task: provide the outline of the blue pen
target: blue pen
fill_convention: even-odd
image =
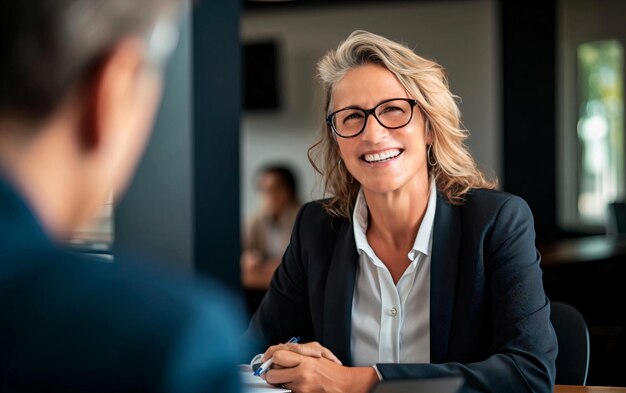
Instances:
[[[260,376],[264,373],[268,371],[270,367],[273,362],[273,358],[271,358],[266,361],[254,372],[254,376]],[[300,337],[296,336],[290,339],[287,343],[298,343],[300,339]]]

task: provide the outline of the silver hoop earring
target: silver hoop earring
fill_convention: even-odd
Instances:
[[[433,162],[432,163],[431,156],[431,152],[432,144],[429,144],[427,150],[427,161],[430,166],[433,167],[437,165],[437,161]]]

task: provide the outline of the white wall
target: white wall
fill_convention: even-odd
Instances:
[[[253,176],[256,169],[265,162],[290,161],[300,177],[302,199],[308,200],[322,196],[318,186],[315,190],[316,177],[306,157],[306,150],[314,142],[323,118],[321,106],[322,96],[315,77],[315,64],[325,52],[335,47],[355,29],[363,29],[406,43],[422,56],[434,59],[447,68],[452,92],[462,97],[461,109],[464,123],[472,135],[468,143],[482,167],[501,177],[501,157],[499,121],[499,54],[497,5],[495,0],[468,0],[407,3],[373,4],[354,6],[334,6],[267,12],[250,12],[242,17],[241,34],[243,42],[273,38],[279,43],[279,66],[282,105],[279,111],[260,113],[245,113],[242,120],[241,149],[241,197],[242,219],[254,212],[256,196],[253,184]]]

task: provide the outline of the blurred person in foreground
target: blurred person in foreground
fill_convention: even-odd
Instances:
[[[459,110],[447,83],[446,73],[439,64],[419,56],[405,46],[369,32],[356,31],[317,64],[326,100],[321,140],[311,150],[312,161],[323,175],[330,199],[304,204],[296,220],[290,244],[263,301],[250,323],[250,331],[261,336],[269,347],[262,360],[273,358],[274,367],[265,374],[266,381],[298,391],[366,392],[380,380],[426,378],[462,375],[466,382],[463,392],[553,392],[557,339],[550,322],[550,306],[544,292],[531,211],[521,198],[495,190],[495,184],[482,175],[464,142],[468,133],[461,127]],[[283,344],[292,336],[301,336],[303,344]]]
[[[300,204],[297,197],[297,181],[293,171],[283,165],[267,165],[258,172],[257,179],[257,186],[260,196],[260,210],[250,219],[246,225],[244,236],[244,250],[241,257],[241,279],[247,295],[250,312],[255,312],[263,297],[288,245],[293,226]]]
[[[112,189],[116,196],[125,188],[145,145],[160,96],[162,67],[177,41],[180,0],[27,0],[1,2],[0,11],[0,260],[0,391],[61,391],[65,392],[138,391],[195,392],[217,390],[224,392],[239,391],[235,362],[237,314],[230,298],[215,283],[195,284],[119,257],[109,264],[65,251],[60,246],[74,230],[93,216]]]

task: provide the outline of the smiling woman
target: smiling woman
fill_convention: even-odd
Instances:
[[[531,213],[523,199],[493,190],[496,184],[485,179],[464,143],[468,134],[460,125],[460,114],[441,65],[421,57],[404,46],[368,32],[357,31],[319,62],[318,69],[326,94],[325,123],[319,141],[308,151],[312,164],[324,177],[328,199],[304,205],[297,217],[289,247],[273,279],[267,295],[251,322],[251,329],[273,345],[266,351],[264,361],[272,357],[275,368],[264,374],[268,382],[283,385],[295,391],[324,391],[365,392],[381,379],[421,378],[464,375],[469,391],[552,392],[555,374],[556,338],[549,321],[550,307],[543,289]],[[301,336],[303,344],[275,344],[295,335]]]

